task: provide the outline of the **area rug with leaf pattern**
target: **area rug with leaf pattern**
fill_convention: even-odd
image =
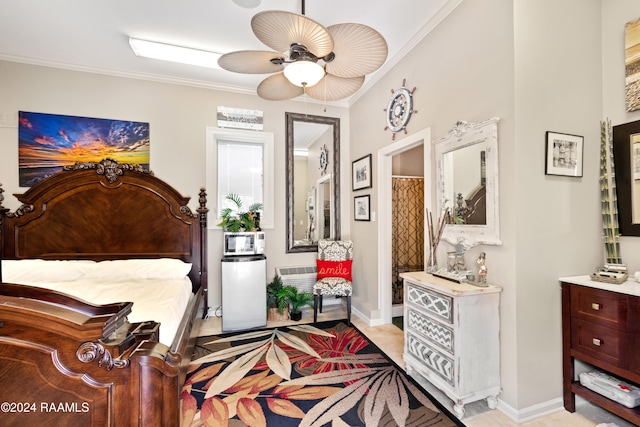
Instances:
[[[182,427],[195,426],[397,426],[425,426],[444,427],[464,425],[432,397],[353,326],[349,327],[343,320],[309,325],[295,325],[270,329],[198,338],[194,355],[181,396]]]

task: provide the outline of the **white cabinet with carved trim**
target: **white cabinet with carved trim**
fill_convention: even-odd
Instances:
[[[501,288],[496,286],[479,287],[466,283],[459,283],[435,277],[425,272],[402,273],[404,281],[404,358],[408,375],[420,374],[454,401],[454,414],[461,419],[464,415],[464,404],[486,398],[490,408],[496,408],[497,396],[501,391],[500,368],[499,320],[499,301]]]

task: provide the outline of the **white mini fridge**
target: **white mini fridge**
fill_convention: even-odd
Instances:
[[[266,257],[262,255],[246,255],[244,256],[226,256],[222,258],[222,332],[231,332],[262,327],[266,326],[267,309],[266,304]]]

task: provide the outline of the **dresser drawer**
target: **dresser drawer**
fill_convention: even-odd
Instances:
[[[624,369],[628,368],[628,362],[630,343],[629,333],[609,328],[575,318],[572,323],[572,328],[571,345],[574,350],[602,361]]]
[[[413,305],[417,308],[444,320],[449,323],[453,323],[454,314],[453,305],[453,298],[425,288],[417,286],[410,282],[407,282],[407,291],[405,297],[408,304]]]
[[[628,306],[629,304],[627,295],[602,290],[579,286],[573,286],[571,290],[571,316],[575,318],[622,331],[636,330],[637,325],[630,325],[628,313]]]
[[[430,370],[451,385],[454,385],[455,375],[455,364],[453,358],[448,355],[437,350],[432,347],[422,338],[405,330],[406,348],[407,352],[414,358],[418,360]]]
[[[407,308],[407,317],[405,320],[406,325],[405,326],[408,330],[420,334],[430,342],[452,354],[454,353],[454,332],[452,328],[441,323],[431,318],[412,308]]]

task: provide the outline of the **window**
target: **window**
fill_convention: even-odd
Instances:
[[[253,203],[262,202],[264,207],[261,218],[261,228],[273,228],[274,221],[273,206],[273,134],[269,133],[231,129],[207,128],[206,149],[207,191],[209,195],[210,204],[209,208],[215,211],[217,221],[209,221],[209,228],[218,228],[220,209],[229,206],[225,198],[227,194],[235,193],[240,195],[245,209]]]
[[[245,208],[255,203],[263,203],[263,146],[259,144],[219,140],[217,146],[217,153],[218,181],[217,188],[219,208],[234,207],[224,196],[233,193],[240,195]]]

